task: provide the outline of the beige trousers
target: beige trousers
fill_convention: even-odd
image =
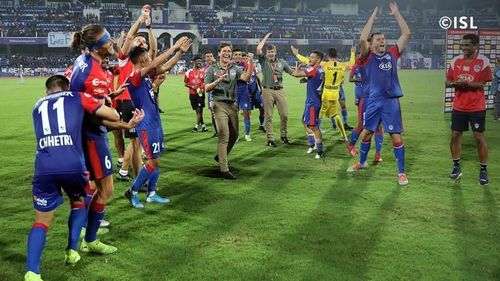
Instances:
[[[228,160],[228,155],[233,147],[238,137],[238,109],[236,103],[227,103],[214,101],[213,106],[214,116],[217,128],[218,135],[218,139],[217,154],[219,159],[220,171],[225,172],[229,171]]]
[[[264,104],[265,118],[265,124],[264,124],[267,134],[267,140],[274,140],[273,133],[273,123],[272,125],[274,106],[276,105],[280,119],[280,132],[282,138],[287,136],[288,109],[288,107],[286,99],[286,95],[283,89],[277,90],[268,89],[264,88],[262,93],[263,97]]]

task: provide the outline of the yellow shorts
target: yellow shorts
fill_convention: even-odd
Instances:
[[[329,118],[333,117],[339,113],[340,106],[339,105],[339,91],[334,91],[324,90],[322,94],[322,105],[320,111],[320,117],[325,117]]]

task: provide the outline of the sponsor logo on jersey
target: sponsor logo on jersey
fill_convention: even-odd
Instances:
[[[385,63],[380,63],[379,66],[380,69],[386,71],[388,71],[392,69],[392,63],[389,61]]]
[[[460,80],[468,82],[472,82],[474,79],[474,77],[470,74],[461,74],[458,76],[458,80]]]
[[[108,81],[106,80],[101,80],[97,78],[96,78],[92,80],[92,85],[95,86],[100,86],[98,85],[106,86],[108,85]]]
[[[481,69],[481,66],[479,65],[474,65],[474,71],[477,73],[479,73]]]

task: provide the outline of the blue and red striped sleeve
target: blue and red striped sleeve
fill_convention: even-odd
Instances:
[[[138,87],[140,84],[142,79],[141,74],[141,69],[138,69],[132,73],[129,79],[130,83],[135,87]]]
[[[95,113],[103,104],[101,103],[96,99],[90,95],[86,93],[80,92],[81,102],[82,106],[86,112],[88,112],[92,114],[96,114]]]

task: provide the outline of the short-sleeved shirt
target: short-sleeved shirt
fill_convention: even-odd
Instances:
[[[89,94],[98,99],[102,99],[110,93],[110,89],[107,78],[107,74],[103,69],[98,61],[88,54],[84,53],[78,57],[73,65],[73,72],[71,76],[70,85],[70,90],[78,92],[84,92]]]
[[[86,171],[82,143],[82,123],[85,112],[93,115],[103,105],[88,94],[79,92],[61,91],[46,96],[38,100],[34,106],[32,114],[35,134],[37,142],[37,152],[35,162],[35,176],[42,175],[79,173],[83,173]]]
[[[258,60],[261,65],[262,69],[263,77],[262,85],[267,88],[274,87],[283,87],[283,71],[284,71],[291,75],[293,72],[292,68],[287,64],[285,60],[281,59],[277,59],[271,63],[264,53],[258,56]]]
[[[184,79],[184,83],[189,85],[191,86],[195,86],[201,89],[204,89],[204,71],[200,69],[195,69],[193,68],[188,70],[185,74]],[[193,88],[188,87],[189,93],[191,95],[195,95],[197,94],[197,90],[191,89]]]
[[[356,63],[360,68],[362,78],[363,76],[363,81],[370,86],[368,90],[368,94],[371,99],[384,98],[398,98],[403,96],[403,94],[399,81],[397,73],[397,62],[400,56],[398,45],[393,45],[388,51],[381,55],[378,55],[370,51],[368,55],[365,59],[360,59],[358,58]]]
[[[243,72],[239,69],[232,65],[226,69],[222,68],[220,64],[216,63],[209,67],[205,73],[204,79],[205,85],[213,82],[223,75],[227,73],[227,77],[215,86],[211,93],[213,101],[227,101],[231,102],[236,101],[237,95],[236,91],[237,81],[240,77]]]
[[[119,86],[123,84],[129,77],[132,74],[133,70],[133,64],[128,57],[120,51],[118,53],[118,62],[119,72],[117,81],[117,85]],[[116,97],[116,100],[131,100],[131,97],[129,92],[126,88],[120,95]]]
[[[161,126],[161,122],[159,110],[153,89],[151,80],[149,76],[141,77],[141,69],[136,69],[131,75],[129,79],[130,83],[128,87],[129,92],[131,96],[135,108],[144,110],[145,115],[141,123],[137,126],[137,130],[152,128],[157,128]]]
[[[492,74],[489,65],[489,60],[484,55],[477,54],[470,60],[465,59],[463,55],[459,55],[452,60],[448,67],[447,75],[447,79],[453,81],[460,79],[469,82],[486,82],[492,80]],[[486,102],[483,88],[479,89],[456,89],[453,102],[453,109],[458,111],[471,112],[482,111],[486,109]]]
[[[304,71],[308,78],[307,82],[306,105],[310,105],[321,106],[321,102],[322,98],[321,97],[325,80],[325,72],[322,67],[305,66]]]

